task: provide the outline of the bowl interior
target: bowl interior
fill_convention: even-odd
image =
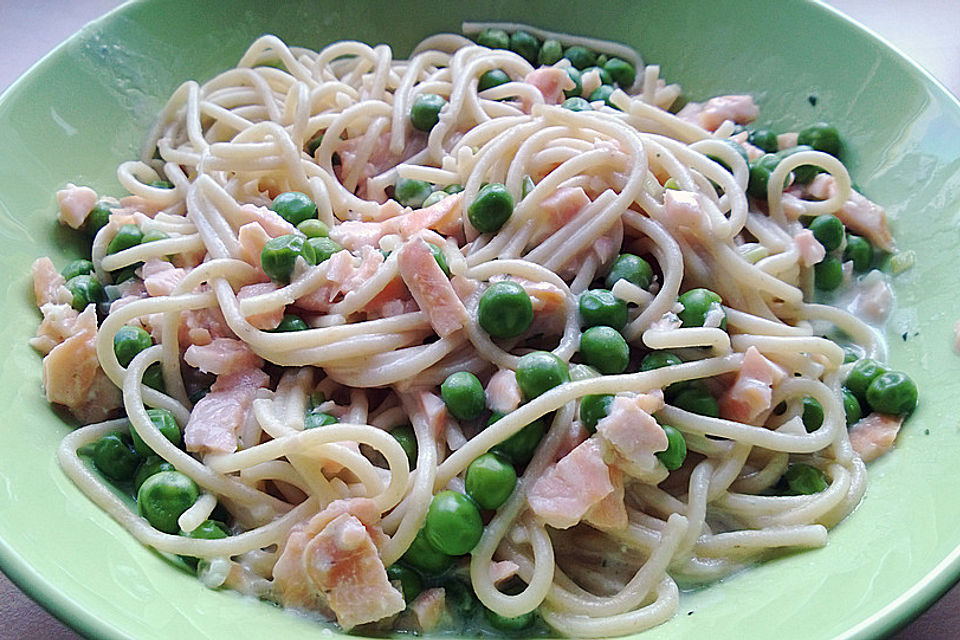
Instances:
[[[629,43],[695,100],[721,93],[752,93],[761,105],[760,122],[783,131],[821,120],[835,123],[847,139],[852,177],[870,197],[887,207],[900,248],[917,252],[916,266],[895,280],[899,303],[889,325],[890,359],[918,381],[922,404],[900,435],[895,452],[870,465],[871,484],[861,507],[833,531],[826,549],[784,556],[682,597],[680,615],[644,638],[695,637],[708,627],[715,637],[775,635],[780,638],[870,637],[901,624],[945,590],[960,571],[955,551],[960,541],[960,477],[954,470],[960,447],[952,402],[960,390],[960,360],[950,351],[960,285],[950,262],[960,204],[960,106],[922,72],[880,41],[817,3],[780,3],[774,12],[764,0],[720,0],[677,3],[665,0],[597,5],[580,2],[451,0],[439,11],[427,3],[411,6],[376,0],[263,3],[252,0],[147,0],[127,5],[83,29],[0,97],[0,261],[7,280],[0,345],[8,355],[0,381],[0,560],[5,570],[43,604],[88,635],[104,638],[220,637],[322,633],[316,623],[230,593],[213,592],[142,546],[78,492],[58,469],[53,452],[70,427],[42,400],[39,356],[26,345],[40,320],[33,303],[28,267],[36,256],[51,255],[59,266],[79,252],[78,244],[55,225],[55,191],[69,181],[91,185],[101,193],[120,193],[114,167],[135,153],[157,110],[181,80],[205,80],[233,64],[256,35],[273,32],[292,44],[317,48],[338,38],[387,43],[404,56],[421,37],[437,31],[458,31],[461,20],[513,21]]]

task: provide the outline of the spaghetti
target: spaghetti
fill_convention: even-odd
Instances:
[[[91,261],[60,274],[43,258],[33,268],[43,323],[33,344],[43,353],[46,394],[88,424],[65,438],[58,459],[75,484],[147,546],[198,562],[201,580],[336,618],[342,628],[431,630],[441,623],[520,629],[538,615],[556,631],[581,638],[635,633],[671,618],[682,586],[716,580],[780,549],[824,546],[830,528],[854,510],[867,485],[864,461],[888,448],[917,397],[874,388],[895,373],[882,366],[883,343],[867,323],[840,309],[811,302],[820,290],[857,288],[855,272],[867,271],[855,243],[893,250],[882,209],[857,194],[823,127],[806,147],[789,133],[774,141],[742,128],[758,114],[749,96],[723,96],[670,112],[681,91],[625,46],[511,25],[465,25],[481,42],[446,34],[429,37],[405,60],[395,60],[389,47],[339,41],[316,53],[261,36],[234,67],[206,83],[184,82],[161,112],[140,159],[120,165],[118,179],[131,195],[116,202],[72,185],[60,194],[62,221],[93,235]],[[875,297],[890,293],[884,276],[877,272]]]

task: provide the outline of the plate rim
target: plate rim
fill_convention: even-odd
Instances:
[[[0,569],[14,585],[55,618],[86,638],[122,640],[132,638],[107,619],[87,609],[66,594],[51,580],[44,576],[4,539],[0,536]],[[839,636],[837,640],[866,639],[892,635],[917,618],[960,581],[960,541],[953,550],[908,589],[876,612]],[[823,0],[803,0],[804,4],[813,5],[831,17],[862,33],[877,44],[889,50],[941,98],[945,98],[960,114],[960,97],[951,92],[943,82],[882,35]],[[0,93],[0,108],[13,99],[35,75],[54,62],[71,46],[90,32],[133,7],[162,0],[125,0],[115,7],[89,22],[58,44],[30,66]]]

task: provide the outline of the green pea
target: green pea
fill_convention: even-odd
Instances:
[[[672,404],[676,407],[697,414],[717,418],[719,417],[719,407],[716,400],[705,387],[697,386],[686,387],[676,395],[672,400]]]
[[[428,249],[430,251],[438,265],[447,277],[450,277],[451,273],[445,256],[441,248],[431,243],[427,243]]]
[[[306,430],[335,424],[339,422],[337,418],[327,413],[318,411],[314,408],[306,411],[304,418],[304,429]]]
[[[466,371],[459,371],[448,376],[441,386],[441,395],[450,414],[461,420],[472,420],[478,418],[484,410],[486,400],[483,388],[479,380],[473,373]]]
[[[866,394],[869,387],[876,378],[889,371],[882,364],[871,358],[865,358],[856,362],[849,372],[844,382],[844,386],[858,398],[862,402],[866,402]]]
[[[574,65],[566,68],[566,71],[569,77],[574,83],[574,87],[568,90],[564,90],[564,94],[565,98],[568,98],[582,96],[582,79],[581,74]]]
[[[766,129],[757,129],[749,132],[747,140],[749,143],[769,154],[777,153],[779,147],[777,135],[771,131]]]
[[[478,92],[504,84],[510,82],[510,78],[506,72],[501,69],[493,69],[487,71],[480,76],[478,83]]]
[[[153,345],[152,340],[149,334],[142,328],[138,326],[124,325],[117,332],[114,337],[113,342],[115,354],[121,366],[127,367],[135,356],[142,351]]]
[[[161,433],[166,439],[176,446],[180,446],[182,439],[180,428],[171,412],[165,409],[159,408],[147,409],[147,414],[153,424]],[[136,451],[141,457],[146,457],[154,453],[152,449],[145,443],[135,429],[131,425],[130,430],[130,436]]]
[[[807,145],[815,150],[824,152],[839,158],[843,149],[842,141],[836,128],[825,123],[816,123],[801,130],[798,135],[798,145]]]
[[[581,324],[586,328],[597,326],[607,326],[619,331],[626,325],[628,318],[628,311],[626,302],[616,297],[607,289],[592,289],[581,294],[578,303]]]
[[[784,477],[789,487],[791,493],[797,495],[811,495],[822,491],[827,488],[826,476],[822,470],[805,463],[794,463],[789,465],[788,469]]]
[[[194,539],[215,540],[229,537],[223,525],[215,520],[207,519],[190,532],[180,531],[178,535]],[[180,558],[187,564],[195,569],[198,563],[198,558],[190,556],[181,555]]]
[[[547,66],[552,65],[559,61],[563,56],[563,49],[561,44],[558,40],[552,39],[547,39],[542,43],[538,56],[538,64]]]
[[[536,37],[529,33],[521,30],[513,33],[510,37],[510,49],[525,59],[532,65],[536,65],[538,56],[540,49],[540,44]]]
[[[318,210],[317,206],[309,196],[301,192],[293,191],[281,193],[275,197],[270,208],[291,224],[296,226],[305,221],[311,219],[316,219]]]
[[[180,535],[196,539],[204,539],[208,540],[223,539],[228,536],[223,524],[214,520],[208,519],[202,522],[198,527],[189,532],[181,531]]]
[[[527,464],[534,454],[546,431],[545,421],[541,418],[530,423],[491,449],[494,452],[508,460],[518,467]],[[492,424],[503,417],[502,414],[494,413],[487,424]]]
[[[842,388],[842,396],[846,422],[848,427],[859,421],[862,416],[862,409],[859,401],[855,395],[847,388]]]
[[[619,254],[613,264],[610,271],[606,277],[605,282],[607,289],[612,289],[615,283],[622,278],[641,288],[645,289],[650,286],[653,276],[653,271],[651,265],[641,257],[629,253]]]
[[[683,361],[673,353],[664,351],[654,351],[649,353],[642,359],[640,369],[645,372],[664,367],[682,364]],[[668,402],[672,402],[682,391],[692,389],[697,391],[699,396],[709,395],[709,391],[701,380],[689,380],[676,382],[667,386],[664,390],[665,397]]]
[[[306,245],[313,249],[315,262],[309,264],[319,264],[327,260],[334,254],[343,250],[341,246],[328,237],[311,237],[306,239]]]
[[[420,131],[429,132],[439,122],[439,114],[448,101],[441,96],[434,94],[420,94],[415,100],[411,108],[410,117],[411,124]]]
[[[170,237],[165,233],[158,230],[152,230],[145,233],[142,238],[141,243],[142,244],[168,239]]]
[[[107,204],[103,202],[98,202],[88,215],[85,221],[83,229],[86,234],[91,237],[95,236],[102,228],[108,224],[111,212]]]
[[[682,360],[673,353],[664,351],[653,351],[644,356],[641,362],[641,371],[645,372],[664,367],[682,364]]]
[[[620,110],[609,99],[615,89],[610,85],[606,84],[603,84],[593,91],[588,98],[589,102],[593,102],[602,100],[606,105],[615,109]]]
[[[491,625],[496,628],[505,631],[520,631],[530,626],[536,614],[532,611],[513,617],[508,617],[500,615],[485,607],[484,611],[486,618]]]
[[[512,214],[514,206],[514,201],[512,196],[503,184],[497,183],[490,183],[481,188],[468,209],[468,217],[472,226],[482,233],[498,231],[506,222]]]
[[[602,374],[594,368],[588,365],[579,363],[571,363],[569,366],[569,374],[572,381],[577,381],[591,379],[601,377]]]
[[[705,410],[709,411],[712,401],[708,399],[713,397],[709,389],[704,380],[695,379],[675,382],[664,389],[665,399],[669,402],[675,404],[675,400],[681,393],[689,391],[694,393],[688,394],[684,401],[690,402],[692,398],[695,405],[703,406]]]
[[[602,374],[594,368],[588,365],[579,363],[573,363],[569,365],[569,374],[572,381],[577,381],[591,379],[601,377]]]
[[[828,255],[821,262],[814,265],[814,283],[816,288],[825,291],[831,291],[836,289],[842,284],[843,278],[842,262],[834,256]]]
[[[310,265],[316,264],[316,251],[301,235],[288,234],[272,238],[265,243],[261,252],[261,266],[265,274],[273,280],[278,282],[285,283],[289,281],[293,273],[297,258],[302,258]]]
[[[612,85],[613,81],[612,76],[603,68],[599,66],[592,66],[585,69],[583,69],[581,73],[584,74],[589,73],[595,71],[597,72],[602,85]]]
[[[421,207],[423,202],[432,192],[432,186],[429,182],[399,177],[395,182],[394,198],[402,205],[416,209]]]
[[[66,287],[72,295],[71,306],[78,311],[83,311],[87,305],[105,301],[106,297],[103,287],[100,282],[90,275],[77,275],[66,282]]]
[[[142,380],[145,385],[156,390],[163,392],[165,388],[165,384],[163,378],[162,368],[160,362],[155,362],[148,367],[145,371]]]
[[[805,429],[808,433],[813,432],[821,427],[824,419],[824,411],[822,405],[813,397],[808,396],[803,399],[802,421]]]
[[[716,293],[706,288],[697,288],[680,295],[679,301],[684,308],[678,315],[683,327],[700,327],[704,326],[708,314],[714,305],[721,305],[723,299]],[[726,315],[724,311],[720,326],[721,328],[726,329]]]
[[[431,546],[445,554],[452,556],[462,555],[471,552],[480,539],[483,529],[483,524],[477,505],[466,495],[454,491],[444,490],[434,496],[429,506],[424,525],[426,537]]]
[[[566,99],[561,105],[561,107],[575,112],[588,111],[592,111],[593,109],[592,104],[583,98],[578,96],[574,96]]]
[[[316,237],[327,237],[329,234],[329,227],[323,222],[316,218],[310,218],[300,222],[296,226],[299,231],[309,238]]]
[[[851,345],[843,345],[842,349],[844,353],[844,358],[843,363],[845,364],[856,361],[864,357],[865,357],[865,351],[860,346],[849,344]]]
[[[818,242],[829,252],[839,248],[843,242],[844,236],[844,224],[835,216],[828,214],[818,216],[811,221],[809,228]]]
[[[781,159],[779,155],[775,153],[768,153],[751,162],[749,166],[749,177],[747,191],[749,195],[762,200],[766,200],[768,184],[771,173],[775,170]],[[784,186],[786,186],[788,178],[785,178]]]
[[[521,285],[513,281],[499,281],[491,284],[481,296],[478,307],[478,324],[493,338],[511,338],[523,334],[531,325],[533,318],[533,312],[532,303],[529,296]]]
[[[456,183],[445,186],[443,190],[448,194],[454,194],[462,192],[464,189],[463,185]]]
[[[95,466],[101,473],[110,478],[118,481],[129,480],[133,478],[142,460],[142,456],[137,453],[127,433],[112,433],[104,436],[95,442],[92,452],[92,458]]]
[[[423,582],[418,573],[409,567],[399,563],[395,563],[386,569],[388,578],[392,582],[399,582],[401,591],[406,603],[411,603],[423,590]]]
[[[609,413],[610,406],[615,396],[608,394],[585,395],[581,400],[579,411],[580,420],[586,430],[591,434],[596,432],[597,423]]]
[[[140,487],[146,479],[153,475],[162,471],[176,471],[175,467],[164,459],[155,455],[150,455],[139,464],[134,477],[134,492],[139,491]]]
[[[629,347],[623,337],[617,330],[607,326],[596,326],[588,329],[582,333],[579,348],[579,352],[582,360],[602,373],[608,375],[623,373],[629,364]]]
[[[290,314],[285,314],[276,328],[271,331],[278,333],[285,332],[303,331],[309,329],[309,327],[303,319],[298,316]]]
[[[508,49],[510,46],[510,37],[504,30],[489,28],[480,32],[477,37],[477,43],[483,46],[493,49]]]
[[[142,262],[138,262],[111,272],[109,272],[114,284],[120,284],[137,277],[136,270],[144,265]]]
[[[858,235],[848,233],[846,236],[846,245],[843,255],[843,261],[853,261],[853,270],[857,273],[863,273],[869,270],[873,260],[873,248],[870,242]]]
[[[918,391],[916,385],[908,375],[898,371],[890,371],[877,376],[870,384],[866,392],[866,398],[868,403],[875,412],[896,415],[906,415],[910,413],[916,408],[918,399]]]
[[[179,531],[178,518],[194,504],[199,495],[199,489],[192,479],[177,471],[162,471],[147,478],[138,490],[137,499],[139,513],[147,519],[154,528],[166,533],[174,534]]]
[[[465,477],[465,486],[467,494],[483,509],[497,509],[509,498],[515,487],[517,480],[516,472],[512,466],[495,454],[489,452],[477,458],[468,466]]]
[[[107,254],[113,254],[140,244],[143,238],[143,233],[135,224],[125,224],[120,227],[114,237],[112,238],[107,247]]]
[[[565,50],[564,55],[576,69],[582,70],[588,67],[596,65],[597,59],[597,54],[588,48],[580,45],[574,45]]]
[[[610,58],[603,64],[603,68],[615,83],[622,88],[626,89],[630,87],[634,84],[636,76],[636,70],[631,64],[619,58]]]
[[[749,161],[746,150],[745,148],[733,140],[729,139],[724,139],[719,141],[735,152],[741,157],[745,164],[749,165]],[[716,156],[712,155],[707,155],[708,158],[721,166],[728,172],[732,173],[732,170],[728,163]]]
[[[433,191],[422,203],[422,208],[427,208],[439,202],[445,198],[450,194],[442,190]]]
[[[393,428],[390,433],[400,445],[406,455],[409,465],[411,469],[415,468],[417,459],[418,447],[415,433],[410,425],[403,425]]]
[[[79,259],[71,262],[62,270],[61,274],[64,280],[68,281],[77,276],[82,275],[91,275],[94,271],[94,266],[91,261],[83,259]]]
[[[806,184],[812,181],[821,170],[813,165],[802,165],[793,169],[795,179],[798,184]],[[782,159],[799,152],[812,150],[811,147],[804,145],[797,145],[797,146],[778,152],[778,156]]]
[[[668,440],[668,446],[666,450],[654,454],[668,470],[672,471],[681,467],[687,455],[687,449],[685,441],[681,432],[672,426],[666,425],[662,425]]]
[[[426,533],[426,525],[418,533],[402,557],[405,563],[427,575],[437,575],[447,570],[453,562],[453,557],[437,549],[429,542]]]
[[[551,352],[543,351],[534,351],[521,356],[516,369],[516,379],[525,400],[529,401],[557,386],[569,381],[569,376],[567,364]]]

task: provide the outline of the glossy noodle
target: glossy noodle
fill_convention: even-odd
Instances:
[[[750,96],[723,96],[677,109],[680,90],[626,46],[512,25],[464,25],[484,43],[502,33],[523,53],[523,32],[536,46],[532,57],[449,34],[430,36],[404,61],[387,46],[338,41],[315,53],[263,35],[233,68],[202,84],[187,81],[172,94],[136,161],[121,164],[117,177],[130,196],[101,200],[72,185],[61,194],[61,220],[92,235],[91,272],[66,279],[39,262],[34,276],[44,321],[38,334],[48,398],[71,409],[87,425],[67,436],[59,452],[60,465],[81,489],[144,544],[197,564],[200,580],[324,615],[347,630],[524,629],[535,611],[555,632],[580,638],[631,634],[666,621],[678,611],[681,588],[714,581],[781,550],[823,547],[829,529],[853,511],[868,485],[864,461],[888,449],[906,412],[884,405],[868,379],[857,392],[852,369],[884,357],[882,340],[870,323],[829,302],[827,262],[836,261],[842,290],[889,295],[888,276],[854,262],[850,230],[877,252],[894,250],[882,210],[855,191],[840,159],[786,134],[773,150],[760,149],[747,125],[759,113]],[[106,284],[103,297],[77,302],[78,276]],[[573,71],[571,47],[602,56],[598,64]],[[820,217],[841,220],[839,245],[822,239]],[[188,496],[172,516],[150,510],[174,494]],[[885,446],[874,441],[878,426],[894,430]],[[282,202],[314,205],[305,216]],[[759,183],[756,166],[776,154]],[[551,60],[552,41],[569,56]]]

